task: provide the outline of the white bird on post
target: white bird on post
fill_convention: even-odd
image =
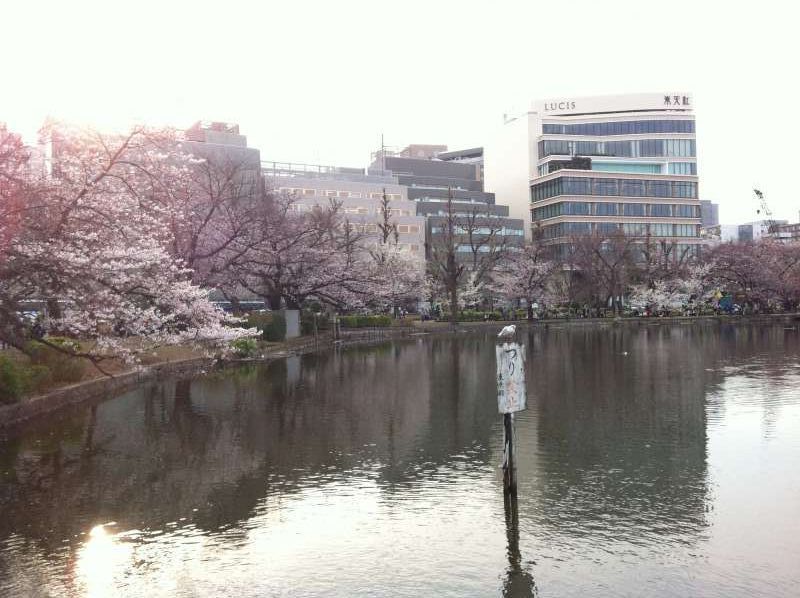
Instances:
[[[508,325],[503,328],[498,334],[498,338],[509,339],[514,337],[516,331],[516,327],[513,323],[512,325]]]

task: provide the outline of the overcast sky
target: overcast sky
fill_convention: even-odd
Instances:
[[[701,197],[719,202],[723,224],[757,219],[752,187],[763,190],[775,216],[797,222],[800,202],[795,164],[800,135],[797,108],[800,10],[791,2],[575,1],[364,1],[279,2],[75,1],[44,2],[30,0],[6,3],[0,11],[0,120],[29,137],[47,116],[118,130],[135,121],[184,127],[199,119],[238,122],[250,145],[260,148],[264,159],[365,167],[383,132],[388,146],[441,142],[453,149],[482,145],[506,112],[525,107],[535,98],[675,90],[692,91],[696,106]]]

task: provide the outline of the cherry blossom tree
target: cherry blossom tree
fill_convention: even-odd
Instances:
[[[264,200],[264,189],[260,173],[260,164],[247,152],[220,152],[206,149],[202,143],[187,143],[179,138],[170,152],[182,166],[174,170],[165,186],[166,192],[154,197],[165,217],[170,235],[168,247],[171,254],[180,259],[191,270],[195,282],[205,286],[224,285],[229,281],[225,275],[230,267],[243,259],[259,240],[255,234],[258,226],[259,206]]]
[[[533,317],[531,304],[534,299],[549,303],[558,299],[556,291],[557,285],[556,276],[562,272],[561,264],[552,258],[551,248],[543,244],[539,231],[534,229],[532,241],[526,245],[521,251],[509,253],[507,260],[498,268],[493,277],[494,281],[492,287],[495,292],[512,302],[524,298],[529,304],[528,316]]]
[[[738,243],[723,243],[716,247],[711,255],[714,263],[711,274],[722,289],[738,294],[754,304],[782,303],[785,309],[796,309],[800,300],[800,244],[783,244],[771,239]]]
[[[238,284],[266,301],[272,310],[285,307],[298,310],[307,299],[313,297],[330,305],[353,308],[361,306],[373,287],[374,272],[369,263],[365,263],[360,244],[362,237],[351,224],[341,217],[339,204],[333,201],[326,207],[318,206],[310,212],[296,212],[292,197],[284,194],[269,193],[261,205],[256,243],[245,259],[232,266]]]
[[[612,304],[616,313],[620,312],[622,307],[621,299],[636,275],[636,252],[641,243],[641,238],[626,235],[619,231],[609,234],[596,234],[576,235],[571,238],[570,251],[565,260],[565,265],[574,283],[572,288],[575,293],[570,299],[575,300],[579,299],[592,303]]]
[[[183,175],[188,167],[174,154],[162,150],[174,142],[175,132],[137,129],[124,136],[108,136],[51,124],[43,130],[43,138],[52,145],[51,175],[25,181],[19,193],[19,226],[0,263],[0,339],[24,351],[30,334],[20,315],[26,300],[49,301],[51,316],[42,322],[43,331],[70,335],[84,341],[81,354],[96,360],[115,354],[130,358],[157,345],[189,342],[222,343],[251,333],[236,327],[208,300],[207,292],[191,283],[191,272],[165,249],[171,240],[164,224],[169,212],[159,208],[171,181]],[[19,155],[15,155],[0,162],[0,170],[7,179]],[[124,336],[136,336],[136,342],[122,340]]]
[[[694,301],[701,302],[711,297],[716,286],[711,276],[713,265],[710,261],[705,263],[691,263],[669,277],[665,277],[636,284],[631,287],[629,297],[631,303],[645,305],[657,310],[676,310],[688,306]]]
[[[0,122],[0,264],[4,258],[5,252],[13,242],[18,232],[22,214],[23,196],[28,184],[28,176],[27,165],[29,156],[19,136],[8,131],[4,124]]]

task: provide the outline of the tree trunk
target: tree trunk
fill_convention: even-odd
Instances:
[[[457,282],[451,281],[449,285],[450,307],[450,321],[452,326],[455,327],[458,321],[458,295]]]
[[[278,293],[274,293],[266,297],[270,308],[273,312],[281,309],[281,295]]]

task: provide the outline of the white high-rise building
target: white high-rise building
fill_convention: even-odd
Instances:
[[[656,93],[535,101],[531,110],[515,116],[506,116],[502,129],[485,150],[486,189],[504,198],[513,217],[526,217],[528,237],[532,227],[538,227],[544,239],[564,250],[577,235],[622,233],[667,244],[677,249],[676,256],[696,253],[701,243],[694,112],[692,96],[686,92]]]

